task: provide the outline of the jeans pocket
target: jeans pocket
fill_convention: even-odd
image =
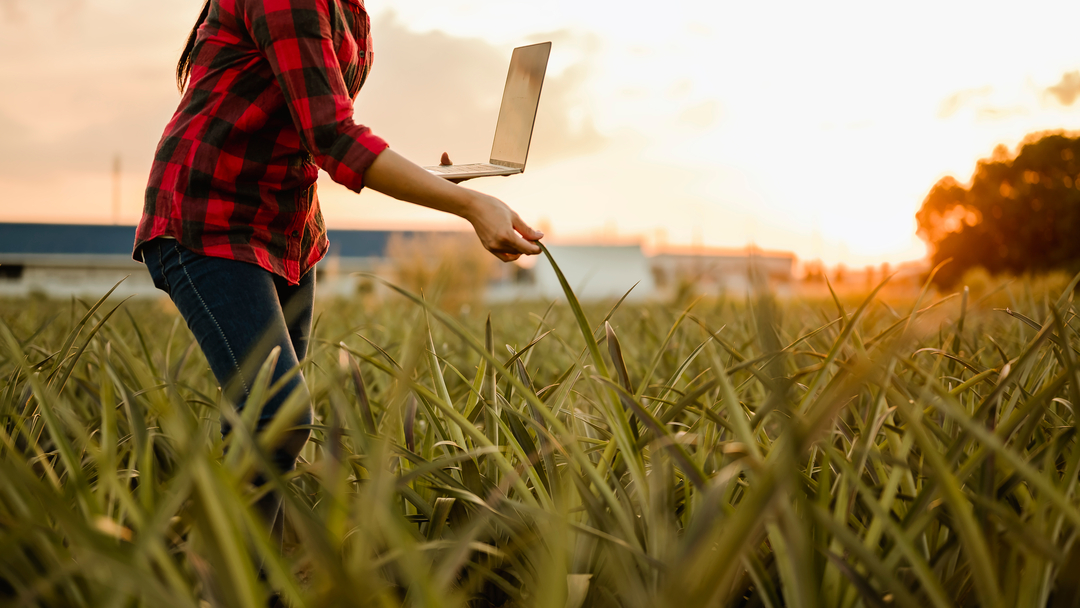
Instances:
[[[170,244],[161,239],[154,239],[142,246],[142,257],[156,288],[170,295],[170,287],[165,272],[164,256],[171,252]]]

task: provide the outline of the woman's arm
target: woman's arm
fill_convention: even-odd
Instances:
[[[518,214],[497,198],[456,185],[433,175],[390,149],[380,153],[364,174],[366,186],[394,198],[459,216],[471,222],[483,246],[503,261],[512,261],[523,255],[539,254],[540,248],[533,241],[543,238],[543,234],[527,225]]]
[[[460,216],[471,222],[485,248],[504,261],[511,261],[523,254],[538,254],[540,247],[527,241],[540,239],[543,234],[531,228],[509,207],[496,198],[457,186],[432,175],[389,149],[384,141],[353,121],[353,108],[335,52],[327,0],[241,0],[242,15],[256,46],[264,53],[278,82],[303,144],[313,155],[316,163],[336,181],[357,192],[366,186],[398,199]]]

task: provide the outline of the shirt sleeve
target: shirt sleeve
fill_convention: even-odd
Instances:
[[[256,45],[266,57],[284,94],[284,98],[302,142],[315,159],[315,163],[329,174],[333,180],[357,192],[363,187],[363,174],[388,144],[364,126],[356,124],[353,119],[354,107],[346,85],[334,45],[328,0],[249,0],[242,3],[244,20]]]

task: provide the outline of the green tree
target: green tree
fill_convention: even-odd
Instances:
[[[935,278],[941,286],[951,286],[970,268],[981,266],[992,274],[1038,272],[1060,269],[1080,270],[1080,136],[1054,132],[1031,134],[1024,139],[1014,157],[1004,146],[998,145],[990,158],[980,160],[969,184],[965,186],[952,177],[944,177],[933,186],[916,215],[919,236],[931,246],[933,264],[950,259]]]

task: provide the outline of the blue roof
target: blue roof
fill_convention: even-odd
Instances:
[[[107,255],[126,254],[130,255],[135,233],[135,226],[48,224],[0,223],[0,254],[56,254]]]
[[[136,226],[65,224],[0,223],[0,254],[47,255],[131,255]],[[330,229],[327,233],[331,243],[330,253],[346,257],[383,257],[389,240],[394,231],[374,230],[344,230]],[[405,236],[413,236],[424,233],[415,232],[399,232]]]
[[[391,235],[398,234],[408,238],[426,234],[436,234],[432,232],[404,231],[354,230],[347,230],[329,229],[327,233],[331,244],[327,255],[336,255],[347,258],[354,257],[384,257]]]

